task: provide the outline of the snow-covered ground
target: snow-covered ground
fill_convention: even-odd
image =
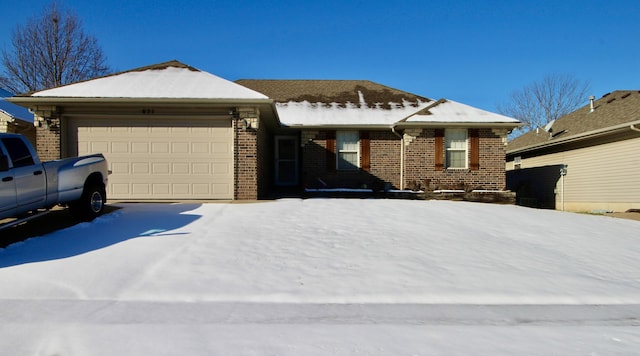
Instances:
[[[444,201],[313,199],[289,199],[250,204],[121,204],[119,210],[86,223],[10,246],[0,252],[0,352],[13,355],[380,355],[531,354],[586,355],[635,354],[640,350],[640,221],[500,205]]]

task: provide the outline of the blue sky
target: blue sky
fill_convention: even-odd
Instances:
[[[435,99],[443,97],[491,111],[507,100],[511,92],[553,73],[568,74],[591,83],[592,94],[599,97],[608,92],[620,89],[640,89],[640,0],[603,1],[581,0],[526,1],[496,0],[427,1],[333,0],[316,1],[240,0],[231,1],[101,0],[57,0],[60,4],[75,11],[83,21],[85,31],[97,38],[114,70],[120,71],[176,59],[229,80],[244,79],[365,79]],[[39,13],[50,0],[1,0],[0,47],[7,48],[13,28]]]

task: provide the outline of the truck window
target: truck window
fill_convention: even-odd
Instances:
[[[27,166],[34,165],[34,161],[28,148],[24,142],[19,138],[12,137],[8,138],[3,138],[2,142],[7,150],[10,158],[13,163],[13,168],[23,167]]]

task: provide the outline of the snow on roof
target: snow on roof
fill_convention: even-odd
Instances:
[[[13,96],[13,94],[5,90],[0,88],[0,111],[4,113],[8,116],[14,119],[20,119],[25,121],[29,121],[33,119],[33,115],[27,109],[23,107],[9,102],[5,99]]]
[[[510,117],[494,113],[447,99],[440,99],[426,108],[416,113],[404,121],[413,123],[428,122],[463,123],[509,123],[518,124],[519,121]]]
[[[183,99],[269,99],[265,95],[235,83],[206,72],[185,65],[177,61],[173,61],[152,66],[64,86],[37,92],[30,96],[35,97],[61,97],[84,98],[160,98]]]
[[[279,116],[283,124],[293,126],[299,125],[314,126],[330,125],[335,126],[377,125],[390,126],[400,122],[415,123],[475,123],[479,124],[486,123],[508,123],[516,125],[520,122],[515,119],[449,100],[441,99],[436,102],[420,102],[417,106],[413,103],[392,104],[390,109],[383,109],[379,107],[370,107],[354,104],[342,105],[335,103],[330,104],[302,102],[276,103]]]
[[[344,105],[336,103],[332,103],[328,105],[324,103],[311,103],[307,101],[297,102],[275,103],[281,121],[284,125],[293,126],[303,125],[308,126],[347,126],[370,125],[380,125],[389,126],[428,106],[427,102],[418,104],[405,102],[401,104],[395,104],[391,105],[391,109],[384,109],[380,107],[369,107],[365,105],[350,104]]]
[[[282,123],[291,126],[390,126],[400,123],[408,122],[416,124],[443,123],[494,123],[519,125],[517,120],[445,99],[435,101],[431,99],[366,80],[257,80],[243,79],[235,82],[265,94],[276,102],[276,107]]]

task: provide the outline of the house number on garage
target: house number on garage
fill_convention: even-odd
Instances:
[[[151,114],[155,113],[154,112],[154,109],[142,109],[142,114],[146,115]]]

